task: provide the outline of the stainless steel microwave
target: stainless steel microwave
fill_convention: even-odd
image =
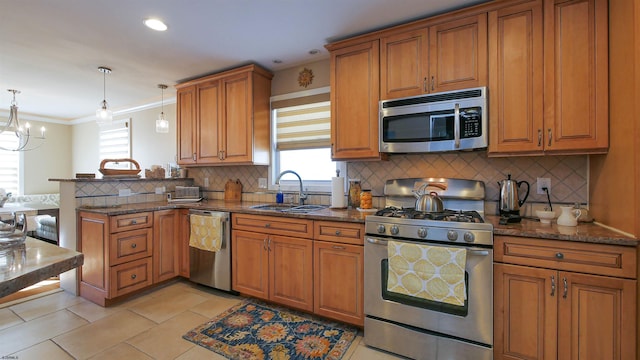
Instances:
[[[445,92],[380,101],[379,106],[379,151],[385,153],[421,153],[479,149],[487,147],[488,139],[487,93],[486,86],[449,92]]]

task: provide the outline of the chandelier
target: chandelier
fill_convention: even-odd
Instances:
[[[165,119],[165,115],[163,109],[163,97],[164,91],[167,87],[167,85],[162,84],[158,84],[158,88],[162,89],[162,93],[161,112],[157,120],[156,121],[156,132],[159,133],[168,133],[169,129],[169,124],[168,120]]]
[[[98,125],[110,125],[113,119],[113,115],[112,111],[108,109],[108,104],[106,100],[106,74],[111,73],[111,69],[106,67],[101,66],[97,69],[103,73],[103,100],[101,103],[101,107],[96,110],[96,114],[97,120]]]
[[[0,125],[0,149],[8,151],[26,151],[35,149],[39,147],[44,143],[45,135],[45,127],[41,127],[39,136],[31,134],[30,124],[27,121],[23,126],[20,122],[18,116],[18,109],[15,97],[21,91],[13,89],[7,89],[14,95],[11,104],[9,117],[6,123]]]

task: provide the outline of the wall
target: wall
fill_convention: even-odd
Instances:
[[[640,164],[640,118],[637,111],[629,111],[640,104],[640,35],[640,0],[617,0],[609,2],[609,46],[610,118],[610,147],[607,155],[592,156],[591,161],[590,184],[591,212],[596,220],[640,238]]]
[[[175,162],[177,152],[176,133],[176,103],[167,104],[165,101],[164,109],[165,117],[169,122],[169,132],[164,134],[155,132],[155,122],[160,112],[160,107],[137,111],[114,117],[114,121],[127,118],[131,118],[131,158],[138,162],[142,170],[141,174],[144,174],[144,169],[156,164],[166,166],[167,162]],[[73,126],[72,139],[73,143],[72,164],[72,171],[58,178],[73,178],[79,172],[95,173],[98,178],[102,175],[98,171],[100,163],[98,148],[99,126],[94,122],[80,123]]]
[[[58,182],[49,182],[47,179],[65,177],[71,172],[71,164],[68,160],[71,153],[71,126],[54,123],[33,121],[28,120],[32,127],[39,133],[39,129],[43,126],[46,128],[45,141],[39,148],[29,151],[23,152],[24,175],[23,194],[39,194],[58,193]]]

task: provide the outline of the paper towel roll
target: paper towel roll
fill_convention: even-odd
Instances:
[[[346,200],[344,192],[345,183],[344,181],[345,177],[332,177],[331,186],[331,208],[346,208]]]

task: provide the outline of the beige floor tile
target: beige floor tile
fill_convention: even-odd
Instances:
[[[75,305],[68,307],[67,309],[87,320],[90,322],[94,322],[105,317],[113,314],[119,311],[124,311],[125,309],[117,307],[103,307],[93,303],[87,300],[84,300],[79,303]]]
[[[347,359],[352,360],[385,360],[402,359],[406,359],[394,354],[378,350],[367,346],[361,343],[356,349],[354,353]]]
[[[350,359],[351,357],[355,352],[360,344],[362,339],[362,336],[361,331],[356,337],[349,347],[345,353],[343,357],[345,359]]]
[[[176,360],[200,360],[204,359],[211,360],[223,360],[227,358],[205,348],[197,345],[194,345],[193,347],[183,354],[176,358]]]
[[[130,311],[133,311],[157,323],[161,323],[172,317],[193,307],[207,300],[207,298],[191,292],[181,292],[171,293],[171,292],[162,296],[150,298],[129,308]]]
[[[54,341],[74,357],[80,359],[88,358],[101,352],[151,328],[155,325],[152,321],[130,311],[120,311],[89,324],[83,327],[59,336],[53,338]]]
[[[114,359],[139,360],[149,360],[154,359],[132,346],[125,343],[121,343],[117,345],[102,352],[91,358],[91,360],[110,360]]]
[[[9,309],[0,309],[0,330],[19,324],[24,322],[22,319]]]
[[[17,352],[56,336],[86,325],[88,322],[80,317],[66,310],[61,310],[54,313],[43,316],[38,318],[0,331],[0,356]]]
[[[233,297],[235,298],[229,298],[216,296],[189,309],[194,312],[202,315],[210,319],[216,316],[226,310],[242,302],[241,298]]]
[[[190,330],[206,322],[207,318],[198,314],[186,311],[155,327],[128,340],[126,342],[154,358],[155,359],[173,359],[191,348],[194,344],[186,340],[181,337]]]
[[[83,299],[64,291],[62,291],[30,301],[25,302],[9,307],[13,311],[19,316],[26,321],[48,314],[55,312],[83,301]]]
[[[56,344],[49,340],[43,342],[28,348],[13,355],[16,358],[20,360],[39,360],[43,359],[52,360],[67,360],[74,359]]]

